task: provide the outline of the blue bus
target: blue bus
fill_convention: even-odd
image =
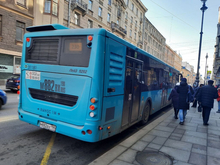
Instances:
[[[138,122],[146,123],[150,115],[170,104],[168,97],[172,87],[177,83],[178,71],[155,57],[104,29],[70,29],[64,26],[57,24],[34,26],[26,28],[29,33],[25,33],[22,52],[20,95],[18,110],[19,120],[38,126],[42,128],[88,142],[96,142],[107,138],[117,134],[134,124]]]

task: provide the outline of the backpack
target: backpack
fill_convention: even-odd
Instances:
[[[194,100],[194,98],[192,94],[189,86],[188,87],[188,91],[186,101],[187,103],[195,101]]]

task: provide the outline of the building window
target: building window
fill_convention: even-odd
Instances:
[[[58,0],[45,0],[44,13],[51,13],[56,16],[58,15]]]
[[[88,9],[91,10],[92,10],[93,2],[94,1],[89,0]]]
[[[102,8],[100,6],[99,9],[98,16],[102,17]]]
[[[76,25],[80,25],[80,14],[76,13],[75,13],[74,17],[75,19],[75,23]]]
[[[132,3],[131,9],[133,12],[134,8],[134,4]]]
[[[135,27],[137,27],[137,20],[135,20]]]
[[[26,8],[26,0],[16,0],[17,5],[22,6]]]
[[[131,25],[133,22],[133,17],[131,15]]]
[[[129,3],[129,0],[127,0],[126,4],[128,7]]]
[[[140,13],[140,19],[142,19],[142,13]]]
[[[136,8],[136,16],[138,16],[138,8]]]
[[[98,28],[102,28],[102,26],[100,25],[98,25]]]
[[[119,26],[119,20],[117,18],[117,23]]]
[[[127,26],[125,24],[125,29],[127,32]]]
[[[93,21],[89,20],[88,21],[88,28],[93,28]]]
[[[108,5],[112,6],[111,5],[111,0],[108,0]]]
[[[0,36],[2,36],[2,15],[0,15]]]
[[[125,16],[125,18],[128,19],[128,13],[126,11]]]
[[[136,33],[134,33],[134,40],[136,40]]]
[[[23,42],[23,38],[25,31],[24,32],[25,28],[25,24],[21,22],[17,21],[16,22],[16,41],[20,41]]]
[[[130,30],[130,32],[129,36],[132,37],[132,30]]]
[[[110,22],[111,20],[111,14],[108,13],[107,18],[107,22]]]

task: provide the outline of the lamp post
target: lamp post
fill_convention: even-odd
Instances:
[[[201,50],[202,40],[203,28],[203,24],[204,14],[205,10],[209,8],[205,5],[205,4],[207,0],[200,0],[203,2],[203,6],[199,9],[202,10],[202,20],[201,25],[200,40],[199,46],[198,61],[197,72],[196,77],[196,81],[195,82],[197,86],[199,85],[199,81],[200,75],[199,77],[200,59]]]
[[[206,85],[207,73],[207,64],[208,52],[206,55],[206,60],[205,71],[204,84],[205,85]]]

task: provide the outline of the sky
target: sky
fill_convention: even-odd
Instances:
[[[166,43],[175,51],[182,56],[183,61],[186,61],[190,64],[194,66],[194,72],[197,73],[198,56],[199,50],[199,45],[201,28],[202,12],[200,9],[204,3],[200,0],[141,0],[148,10],[145,15],[156,28],[166,39]],[[213,63],[214,47],[216,43],[217,29],[219,10],[220,4],[220,0],[207,0],[205,5],[209,8],[205,11],[204,16],[202,42],[200,61],[200,73],[204,78],[205,71],[206,55],[208,52],[208,61],[207,59],[208,70],[212,71],[213,67]]]

